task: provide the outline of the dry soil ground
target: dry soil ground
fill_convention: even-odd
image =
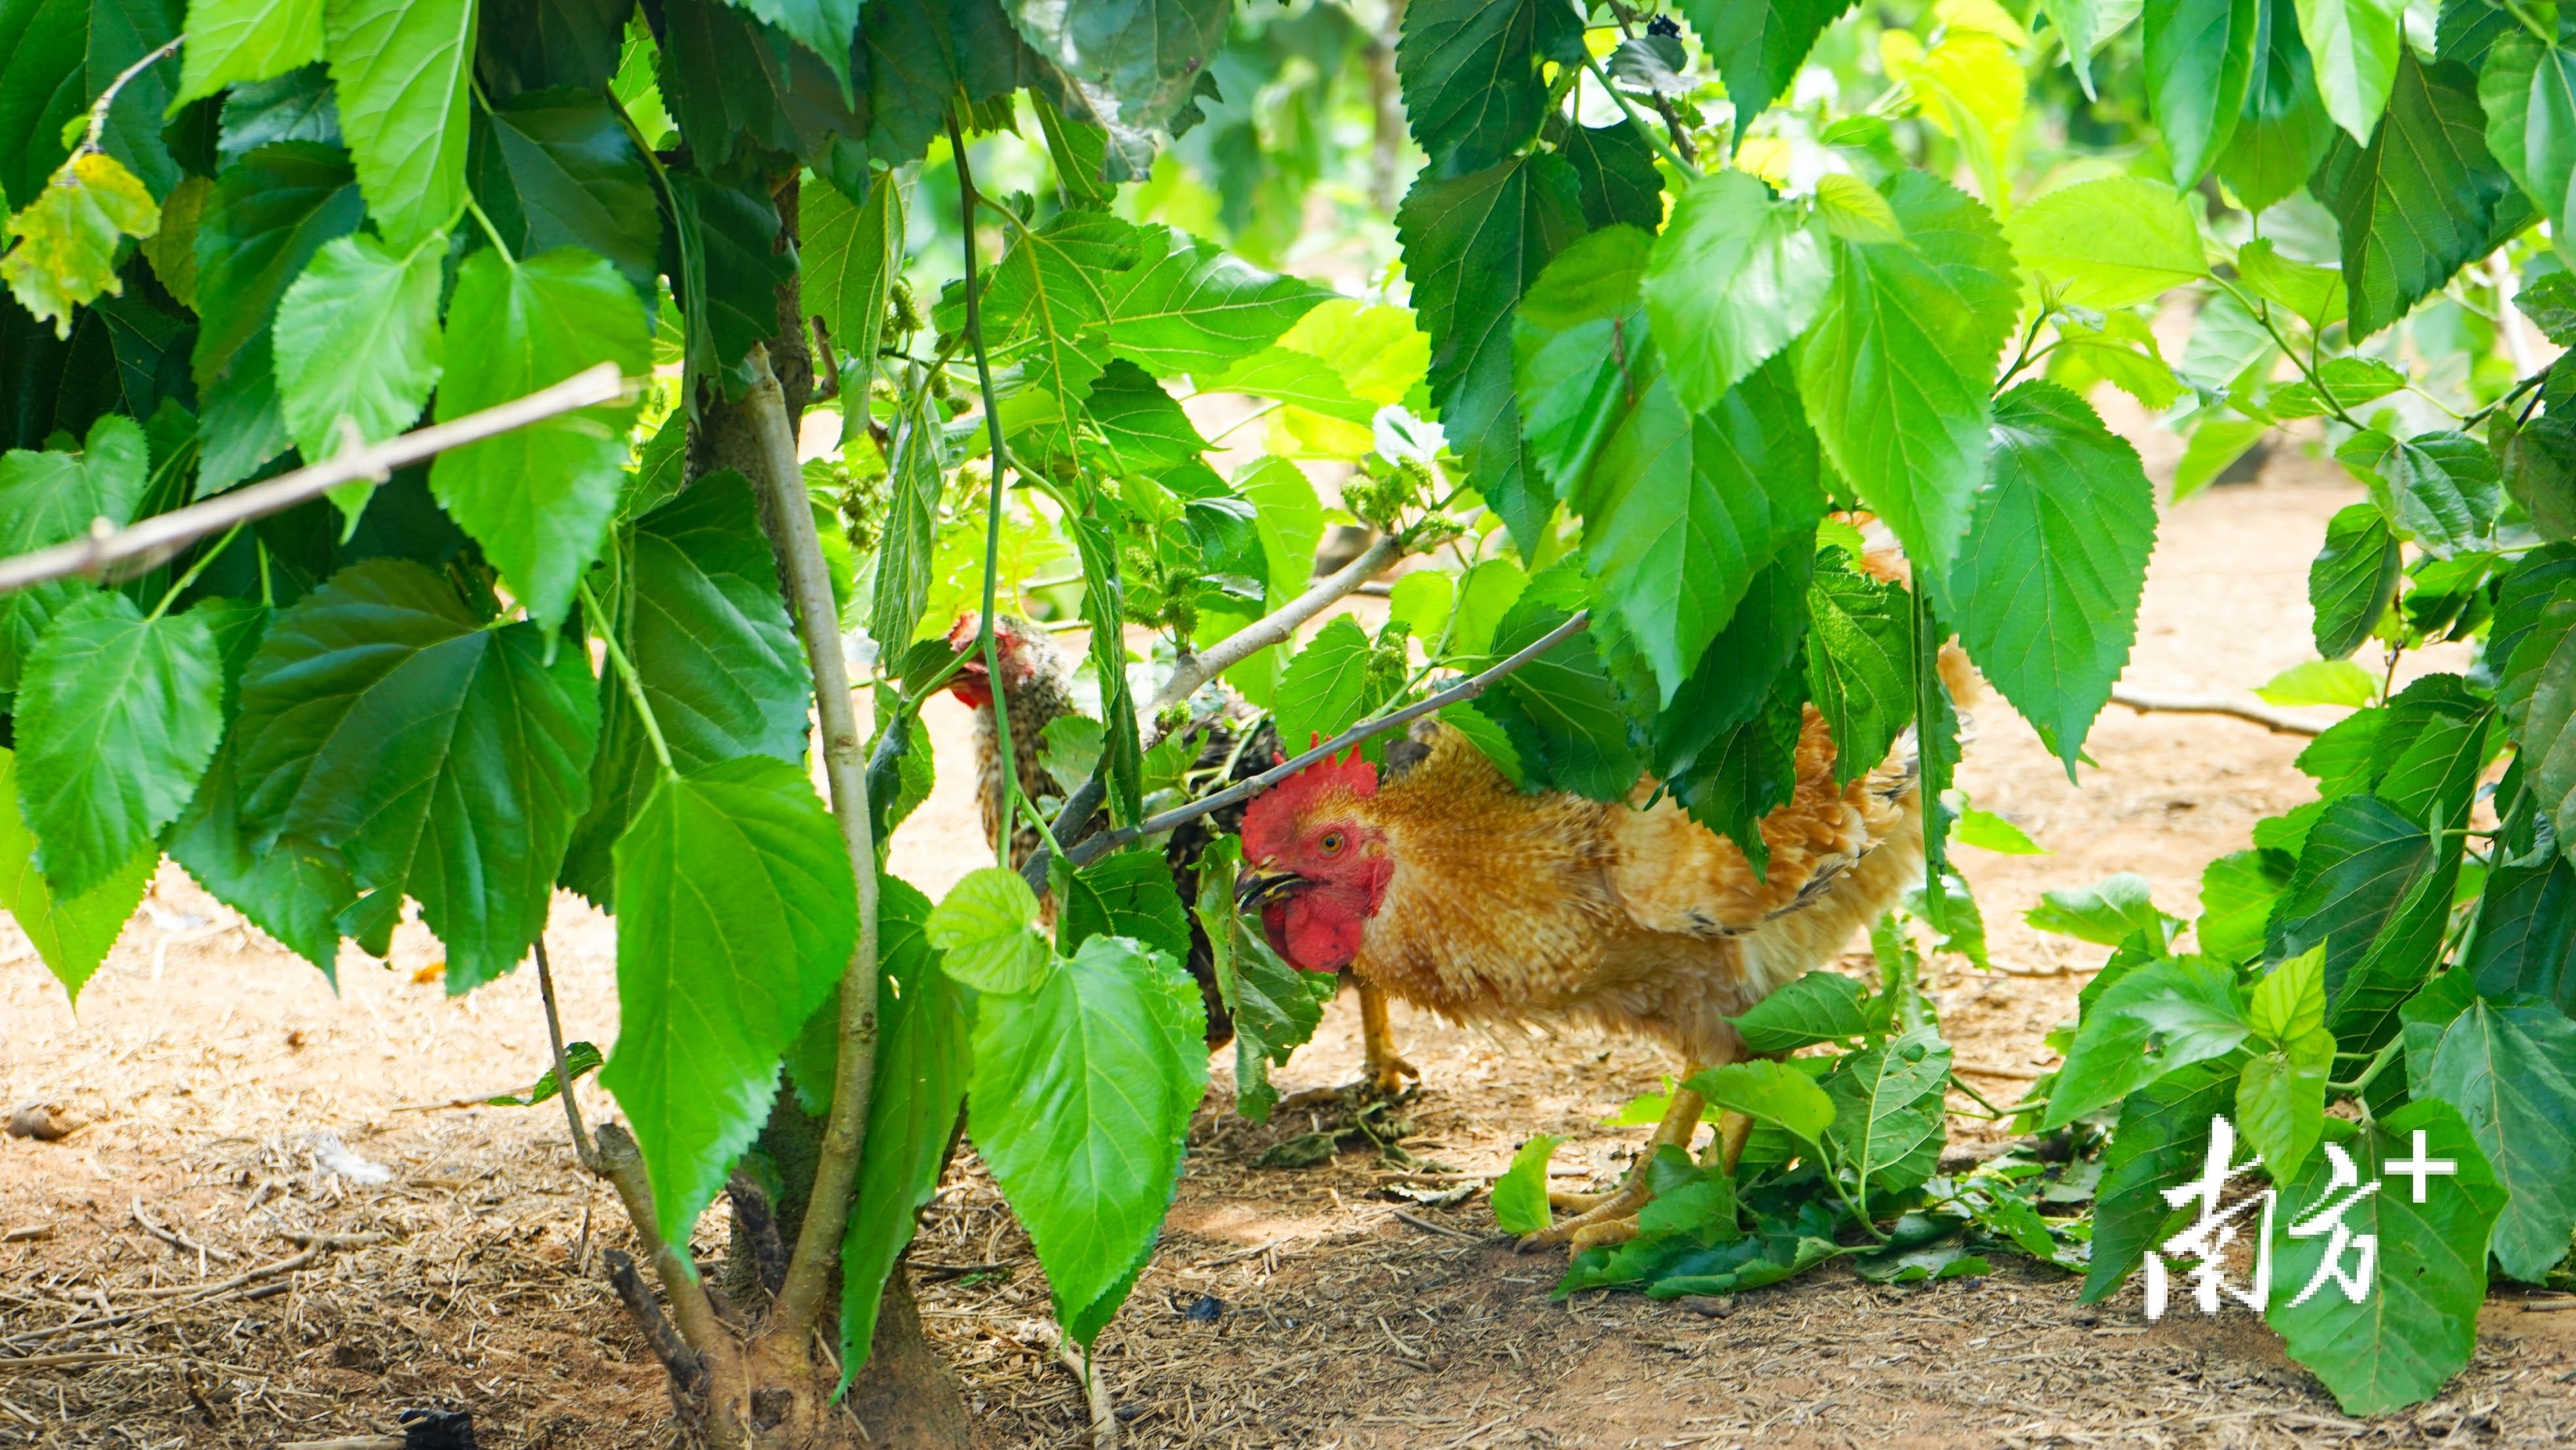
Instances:
[[[338,992],[168,869],[75,1016],[12,927],[0,926],[0,1100],[58,1099],[93,1121],[61,1143],[0,1142],[0,1446],[258,1446],[380,1428],[407,1405],[470,1407],[487,1447],[648,1447],[672,1442],[661,1377],[598,1276],[600,1250],[626,1241],[611,1201],[574,1169],[557,1112],[437,1106],[528,1083],[545,1055],[534,984],[525,972],[456,1002],[435,983],[436,943],[406,925],[389,964],[344,954]],[[1625,1296],[1550,1302],[1557,1262],[1499,1245],[1481,1197],[1444,1210],[1389,1201],[1394,1175],[1366,1150],[1302,1171],[1255,1166],[1265,1147],[1313,1123],[1239,1121],[1221,1062],[1163,1246],[1101,1354],[1135,1445],[1480,1446],[2556,1444],[2576,1434],[2576,1315],[2532,1311],[2508,1293],[2489,1302],[2476,1362],[2434,1406],[2355,1424],[2244,1314],[2144,1323],[2135,1292],[2086,1310],[2065,1277],[2024,1264],[1918,1290],[1871,1287],[1832,1267],[1707,1317]],[[2095,767],[2073,786],[2003,706],[1986,704],[1963,780],[1980,805],[2015,818],[2056,854],[2021,858],[1965,853],[1993,932],[1994,974],[1945,967],[1939,1001],[1962,1061],[2007,1093],[2046,1062],[2041,1042],[2101,954],[2019,924],[2041,890],[2137,869],[2169,910],[2189,910],[2200,865],[2308,791],[2290,764],[2299,742],[2230,719],[2109,714],[2091,739]],[[2302,578],[2330,512],[2356,493],[2314,462],[2282,455],[2258,485],[2216,489],[2167,515],[2130,683],[2170,691],[2240,692],[2308,654]],[[1643,1134],[1597,1121],[1668,1068],[1651,1049],[1612,1040],[1500,1038],[1398,1016],[1424,1080],[1408,1149],[1468,1175],[1490,1174],[1534,1131],[1566,1134],[1558,1162],[1608,1176]],[[914,1257],[931,1326],[996,1446],[1085,1444],[1078,1388],[1038,1347],[1044,1284],[996,1192],[968,1162],[944,1188]],[[961,759],[963,716],[944,701],[934,713],[943,784],[895,853],[900,872],[934,893],[983,858]],[[549,935],[575,1036],[613,1040],[612,926],[567,898]],[[1282,1076],[1292,1088],[1354,1076],[1357,1020],[1346,999]],[[47,1333],[103,1312],[119,1322],[101,1333]],[[1181,1312],[1205,1294],[1224,1306],[1213,1322]],[[352,1158],[383,1167],[380,1184],[349,1176]]]

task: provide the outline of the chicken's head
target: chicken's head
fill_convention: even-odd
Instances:
[[[1353,749],[1346,758],[1321,760],[1254,800],[1244,816],[1242,835],[1246,867],[1237,892],[1242,906],[1259,905],[1268,942],[1292,965],[1309,971],[1334,972],[1350,964],[1360,950],[1368,920],[1381,907],[1395,869],[1386,838],[1373,819],[1370,805],[1378,789],[1377,771]]]
[[[996,619],[995,644],[1007,685],[1012,688],[1026,682],[1039,667],[1031,652],[1032,624],[1005,615]],[[962,663],[948,685],[950,693],[972,709],[988,708],[993,702],[992,680],[980,652]],[[981,619],[974,611],[961,615],[945,640],[952,650],[967,648],[977,640]]]

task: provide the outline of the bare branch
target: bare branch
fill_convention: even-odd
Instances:
[[[1370,578],[1399,560],[1407,550],[1396,535],[1383,535],[1343,569],[1314,582],[1303,594],[1206,651],[1180,659],[1144,713],[1140,745],[1149,750],[1163,738],[1159,718],[1173,706],[1185,702],[1209,681],[1264,647],[1290,639],[1295,631],[1332,604],[1352,594],[1366,591]],[[1069,798],[1050,828],[1058,840],[1087,823],[1105,798],[1105,779],[1097,768]],[[1022,869],[1033,891],[1046,892],[1050,855],[1035,852]],[[1077,865],[1099,854],[1076,858]]]
[[[2110,701],[2141,713],[2221,714],[2261,725],[2275,733],[2313,737],[2321,733],[2327,724],[2259,704],[2227,697],[2179,695],[2114,688]]]
[[[1582,610],[1511,656],[1420,701],[1356,725],[1335,738],[1222,791],[1142,821],[1135,826],[1096,833],[1065,852],[1068,863],[1077,868],[1133,841],[1172,830],[1183,824],[1252,797],[1317,762],[1357,744],[1399,728],[1448,705],[1475,698],[1496,681],[1510,675],[1588,625],[1588,610]]]
[[[595,1174],[600,1171],[598,1158],[583,1123],[575,1097],[549,959],[541,931],[533,947],[544,1015],[548,1031],[558,1093],[563,1100],[578,1163]]]
[[[1152,723],[1168,709],[1189,699],[1206,683],[1263,648],[1283,642],[1325,608],[1356,591],[1403,556],[1405,549],[1397,535],[1385,534],[1342,569],[1312,584],[1305,592],[1277,610],[1207,649],[1179,661],[1144,712],[1149,737],[1143,743],[1149,750],[1160,738]]]
[[[0,561],[0,595],[69,575],[101,576],[111,565],[139,559],[146,569],[168,558],[190,542],[323,496],[332,487],[359,480],[384,481],[393,469],[564,413],[610,401],[629,387],[613,363],[604,363],[547,388],[479,412],[340,454],[296,471],[117,529],[98,519],[90,536]]]
[[[175,53],[187,38],[184,32],[137,59],[122,70],[92,103],[80,151],[95,152],[100,151],[107,118],[119,94],[137,75]]]
[[[732,1354],[733,1340],[716,1313],[684,1243],[676,1248],[661,1238],[652,1191],[640,1151],[631,1134],[619,1123],[605,1123],[597,1130],[596,1143],[600,1174],[613,1185],[626,1209],[633,1229],[671,1302],[671,1314],[688,1346],[704,1358]]]
[[[857,948],[842,978],[839,1042],[832,1106],[818,1156],[814,1184],[779,1300],[777,1331],[789,1343],[802,1344],[820,1313],[842,1235],[864,1140],[877,1046],[879,981],[878,878],[862,736],[858,728],[828,569],[822,554],[784,400],[764,348],[755,347],[748,362],[753,378],[744,402],[756,424],[763,456],[767,501],[762,513],[786,576],[796,619],[810,664],[832,804],[857,882],[859,923]]]
[[[694,1395],[705,1390],[706,1373],[704,1365],[654,1299],[629,1255],[611,1248],[602,1255],[609,1281],[681,1391]]]

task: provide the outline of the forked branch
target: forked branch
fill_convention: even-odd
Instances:
[[[1260,649],[1283,642],[1332,604],[1360,590],[1369,580],[1402,558],[1407,551],[1399,536],[1386,533],[1342,569],[1312,583],[1307,590],[1277,610],[1206,650],[1180,659],[1143,713],[1140,746],[1151,750],[1165,734],[1159,721],[1171,708],[1190,699],[1203,686]],[[1097,768],[1068,799],[1051,827],[1058,841],[1087,822],[1105,799],[1105,778]],[[1022,871],[1034,891],[1045,892],[1050,855],[1035,852]]]
[[[1179,660],[1146,709],[1144,748],[1150,749],[1161,738],[1157,720],[1170,708],[1186,701],[1211,680],[1266,647],[1283,642],[1330,605],[1359,590],[1363,584],[1398,561],[1407,550],[1396,535],[1384,534],[1342,569],[1313,583],[1306,591],[1277,610],[1205,650]]]
[[[1190,821],[1248,799],[1329,756],[1396,729],[1446,706],[1475,698],[1499,680],[1515,672],[1588,625],[1588,611],[1583,609],[1511,656],[1424,699],[1387,714],[1357,724],[1331,740],[1222,791],[1142,821],[1134,826],[1098,832],[1065,851],[1069,864],[1077,868],[1133,841],[1172,830]]]

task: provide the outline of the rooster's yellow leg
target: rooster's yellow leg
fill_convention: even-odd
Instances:
[[[1718,1166],[1730,1176],[1735,1172],[1754,1121],[1739,1112],[1724,1110],[1718,1120],[1718,1130],[1702,1159],[1703,1166]],[[1623,1242],[1637,1231],[1633,1218],[1595,1224],[1577,1233],[1573,1241],[1581,1248],[1597,1243]],[[1590,1193],[1551,1191],[1548,1196],[1551,1209],[1582,1214],[1616,1197],[1616,1193]]]
[[[1678,1088],[1671,1096],[1664,1115],[1619,1189],[1610,1195],[1551,1195],[1551,1206],[1573,1207],[1581,1199],[1591,1200],[1576,1216],[1520,1240],[1520,1248],[1567,1243],[1579,1248],[1598,1243],[1617,1243],[1635,1235],[1634,1216],[1652,1196],[1647,1172],[1657,1150],[1667,1144],[1687,1148],[1701,1120],[1704,1102],[1699,1094]],[[1699,1064],[1687,1064],[1683,1079],[1697,1075]]]
[[[1392,1097],[1401,1091],[1406,1078],[1420,1079],[1420,1072],[1395,1050],[1385,995],[1364,978],[1354,973],[1353,979],[1361,1014],[1364,1053],[1363,1082],[1380,1095]]]
[[[1734,1175],[1753,1126],[1753,1120],[1740,1112],[1725,1110],[1720,1116],[1717,1134],[1712,1143],[1709,1157],[1703,1161],[1720,1167],[1730,1176]]]

